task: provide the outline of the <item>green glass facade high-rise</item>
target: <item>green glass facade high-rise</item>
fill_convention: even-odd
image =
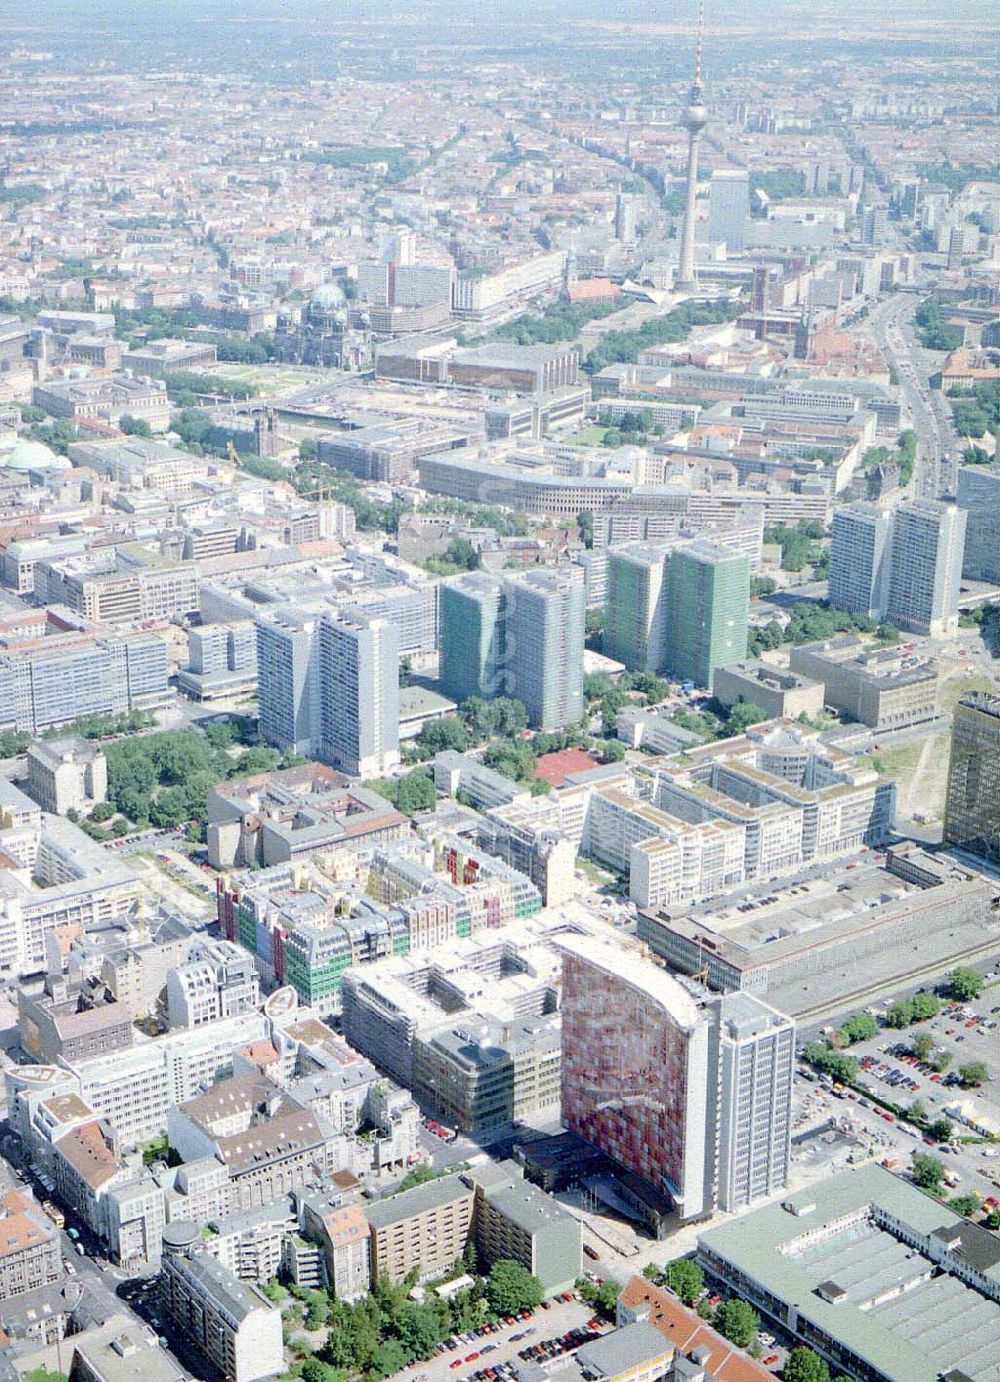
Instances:
[[[560,730],[578,723],[584,715],[583,658],[585,632],[585,586],[578,567],[536,571],[504,579],[506,636],[505,665],[509,689],[504,693],[524,702],[530,725],[546,730]]]
[[[491,697],[512,694],[505,684],[504,665],[504,596],[502,582],[480,572],[471,572],[442,582],[439,594],[440,683],[445,693],[460,704],[472,696]]]
[[[681,681],[689,680],[700,686],[711,687],[714,669],[732,665],[746,657],[747,650],[750,573],[748,557],[729,552],[709,542],[697,541],[676,549],[671,554],[668,571],[667,621],[665,643],[665,665],[671,676]]]
[[[446,693],[460,703],[473,695],[514,698],[524,702],[530,725],[553,731],[579,722],[583,715],[583,658],[585,631],[585,588],[580,570],[575,569],[539,570],[495,579],[475,572],[443,583],[440,596],[440,682]]]
[[[658,672],[663,668],[667,586],[666,574],[669,551],[664,547],[630,544],[608,550],[607,564],[607,594],[605,608],[605,626],[602,649],[607,656],[623,664],[631,670]]]

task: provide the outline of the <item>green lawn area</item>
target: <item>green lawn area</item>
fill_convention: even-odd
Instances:
[[[891,748],[882,749],[873,753],[866,759],[866,763],[880,771],[882,775],[896,781],[910,777],[915,769],[923,748],[923,740],[917,740]]]
[[[591,860],[578,854],[575,863],[577,869],[587,877],[590,881],[599,886],[604,886],[617,882],[616,875],[612,872],[603,868]]]
[[[990,691],[995,693],[997,689],[996,685],[987,678],[979,674],[975,675],[951,678],[942,682],[939,691],[939,702],[943,710],[949,712],[953,711],[960,697],[974,691]]]
[[[566,442],[571,445],[588,446],[596,446],[602,444],[605,429],[597,425],[592,425],[583,428],[577,433],[565,438]]]
[[[317,372],[306,368],[273,364],[244,364],[233,362],[219,362],[211,367],[211,373],[236,383],[253,385],[257,390],[259,396],[265,396],[299,388],[315,380],[318,376]]]

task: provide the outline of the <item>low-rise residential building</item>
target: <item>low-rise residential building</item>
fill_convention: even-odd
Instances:
[[[210,862],[217,868],[269,866],[309,857],[313,853],[335,847],[358,849],[388,842],[409,833],[409,822],[384,798],[324,764],[311,762],[300,766],[219,784],[208,792],[208,817],[207,836]]]
[[[474,1229],[478,1260],[486,1266],[502,1259],[514,1259],[537,1278],[547,1296],[569,1289],[580,1274],[582,1266],[582,1231],[580,1221],[539,1188],[524,1179],[522,1169],[514,1163],[508,1162],[478,1166],[464,1177],[475,1185]]]
[[[577,1351],[576,1364],[586,1382],[657,1382],[666,1377],[673,1350],[658,1329],[644,1321],[636,1320],[584,1345]]]
[[[167,1126],[170,1143],[184,1161],[215,1156],[228,1168],[235,1208],[246,1210],[266,1204],[321,1176],[327,1167],[326,1139],[313,1112],[270,1080],[258,1074],[242,1074],[221,1081],[207,1091],[168,1110]]]
[[[22,984],[18,990],[18,1017],[22,1050],[35,1061],[44,1064],[61,1060],[71,1061],[106,1055],[130,1046],[133,1039],[133,1022],[129,1009],[115,1002],[102,983],[69,982],[63,975],[48,975],[41,987]]]
[[[370,1230],[371,1273],[374,1284],[383,1279],[396,1284],[414,1272],[420,1281],[432,1279],[450,1269],[464,1253],[472,1232],[475,1193],[473,1187],[460,1175],[448,1175],[387,1198],[368,1207],[366,1213]]]
[[[315,1193],[299,1197],[299,1219],[304,1237],[319,1245],[325,1270],[325,1282],[341,1301],[354,1302],[369,1292],[371,1281],[371,1258],[369,1222],[360,1204],[335,1202]]]
[[[30,745],[27,755],[28,778],[26,790],[44,811],[64,815],[71,810],[81,813],[89,812],[93,806],[105,800],[107,795],[107,764],[105,756],[99,745],[76,736],[68,736],[55,739],[37,739]]]
[[[70,937],[107,924],[134,911],[142,891],[139,877],[123,858],[101,847],[72,822],[53,815],[42,815],[36,803],[6,780],[0,780],[0,847],[11,862],[0,874],[0,974],[12,976],[42,973],[50,967],[53,937],[62,936],[67,943]]]
[[[225,940],[204,940],[197,943],[190,959],[169,972],[166,985],[168,1025],[172,1028],[190,1028],[257,1008],[260,1000],[259,980],[252,958],[242,947]]]
[[[55,417],[66,418],[75,422],[97,420],[117,425],[123,415],[145,420],[153,432],[165,432],[169,426],[171,410],[165,387],[161,381],[135,379],[125,375],[47,381],[34,385],[31,402]]]
[[[0,1301],[5,1301],[58,1280],[63,1274],[61,1246],[57,1230],[28,1190],[10,1188],[0,1193]]]
[[[115,1321],[114,1327],[73,1336],[71,1343],[72,1353],[70,1376],[74,1382],[131,1382],[131,1378],[142,1378],[143,1382],[184,1382],[185,1374],[169,1353],[162,1348],[156,1335],[136,1322]]]
[[[641,1276],[635,1276],[626,1284],[619,1297],[616,1308],[617,1324],[623,1328],[640,1321],[656,1329],[666,1341],[671,1353],[670,1366],[667,1376],[674,1382],[766,1382],[774,1375],[706,1324],[693,1309],[687,1308],[670,1292],[651,1283]]]
[[[219,1372],[236,1382],[264,1382],[285,1370],[280,1311],[255,1286],[239,1280],[229,1269],[204,1250],[200,1225],[182,1221],[168,1225],[164,1232],[160,1283],[163,1306],[173,1323]]]

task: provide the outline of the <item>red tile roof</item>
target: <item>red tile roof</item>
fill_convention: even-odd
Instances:
[[[649,1307],[647,1322],[657,1328],[680,1353],[689,1354],[696,1348],[707,1347],[712,1354],[706,1362],[707,1369],[718,1382],[773,1382],[773,1375],[705,1324],[694,1311],[687,1308],[674,1296],[637,1275],[628,1282],[619,1299],[621,1305],[630,1309],[645,1304]]]

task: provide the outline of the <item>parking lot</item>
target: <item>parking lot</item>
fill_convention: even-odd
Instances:
[[[570,1292],[570,1300],[555,1299],[525,1319],[510,1317],[511,1323],[499,1322],[492,1332],[478,1335],[469,1333],[442,1345],[442,1351],[428,1361],[414,1363],[400,1375],[407,1382],[479,1382],[510,1382],[516,1365],[526,1361],[520,1354],[528,1354],[540,1346],[563,1340],[573,1331],[587,1331],[588,1322],[593,1318],[591,1309]],[[601,1331],[611,1327],[601,1324]]]
[[[1000,1091],[997,1053],[1000,1048],[1000,988],[987,988],[977,1001],[945,1006],[937,1017],[900,1029],[883,1027],[875,1038],[852,1045],[850,1054],[862,1062],[861,1083],[878,1097],[906,1106],[920,1099],[931,1119],[945,1112],[945,1108],[959,1106],[984,1128],[994,1125],[1000,1130]],[[958,1073],[962,1066],[978,1061],[986,1066],[990,1080],[979,1087],[961,1088]],[[930,1061],[916,1061],[909,1052],[915,1037],[925,1033],[935,1044]],[[938,1071],[933,1068],[934,1057],[941,1051],[950,1058],[945,1070]],[[958,1135],[976,1135],[976,1128],[956,1126]]]

